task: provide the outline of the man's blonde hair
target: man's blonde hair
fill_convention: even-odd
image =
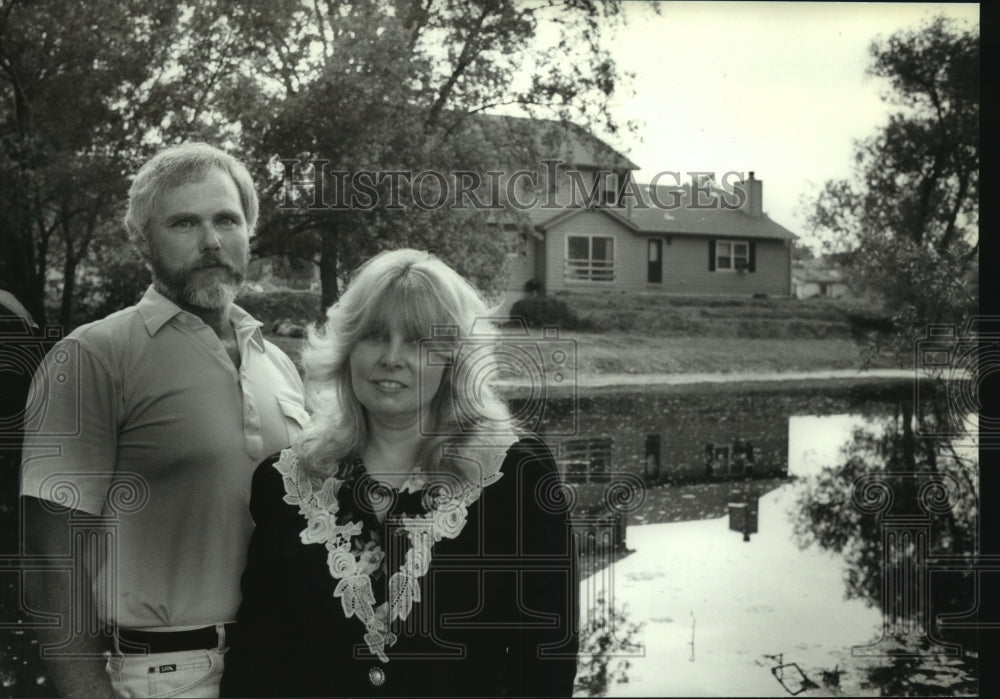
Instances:
[[[129,192],[128,208],[124,220],[130,239],[141,248],[148,239],[150,220],[158,199],[164,191],[203,178],[211,169],[218,168],[231,176],[238,190],[248,231],[252,233],[257,221],[259,210],[258,196],[250,173],[244,164],[232,156],[206,143],[190,142],[171,147],[159,152],[142,167],[136,175]]]

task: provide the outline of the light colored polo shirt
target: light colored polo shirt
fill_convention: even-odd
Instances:
[[[75,330],[49,353],[34,379],[26,422],[22,493],[91,514],[117,514],[117,565],[95,577],[95,590],[115,589],[116,609],[100,614],[107,622],[114,616],[123,628],[180,628],[234,621],[240,598],[239,585],[253,524],[248,509],[252,473],[262,459],[290,445],[306,420],[300,376],[286,354],[262,337],[261,324],[235,305],[229,314],[238,340],[241,363],[238,371],[212,329],[150,287],[138,304]]]

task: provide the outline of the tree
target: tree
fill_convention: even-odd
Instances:
[[[263,207],[253,253],[296,255],[320,264],[326,304],[335,298],[342,270],[384,247],[407,244],[437,249],[462,272],[488,288],[502,268],[506,256],[496,237],[481,236],[486,213],[413,206],[414,191],[402,190],[403,210],[380,206],[339,211],[278,208],[285,198],[280,158],[328,159],[330,168],[349,171],[488,169],[517,146],[498,132],[475,137],[466,125],[470,116],[504,108],[615,127],[607,107],[619,79],[613,62],[600,44],[602,26],[621,17],[618,2],[535,0],[522,2],[438,0],[356,3],[334,0],[270,3],[233,3],[224,1],[122,3],[111,0],[0,0],[0,278],[39,318],[45,318],[46,290],[59,286],[59,321],[72,327],[77,303],[93,313],[132,291],[122,288],[109,297],[98,290],[110,267],[134,269],[122,246],[120,216],[131,174],[159,147],[190,138],[208,139],[243,156],[260,182]],[[549,44],[540,38],[547,27],[559,29]]]
[[[74,306],[81,294],[76,284],[101,268],[102,261],[89,262],[98,240],[121,234],[120,216],[132,172],[163,143],[193,137],[220,139],[228,134],[212,104],[237,60],[232,39],[226,43],[224,2],[201,2],[189,6],[165,0],[126,4],[113,0],[0,0],[0,226],[0,279],[39,320],[45,319],[46,288],[58,279],[59,322],[67,328],[74,326]],[[104,250],[122,250],[120,241],[102,245]]]
[[[828,248],[855,250],[852,269],[856,282],[880,295],[899,332],[887,342],[872,345],[870,352],[888,349],[901,359],[912,357],[913,343],[930,323],[959,323],[978,310],[977,275],[979,240],[979,27],[965,28],[940,15],[916,31],[904,31],[871,45],[869,75],[887,81],[889,90],[882,98],[898,108],[874,135],[855,143],[855,178],[848,180],[827,181],[812,208],[808,223],[824,237]]]
[[[327,169],[345,172],[432,171],[448,174],[458,169],[482,172],[508,164],[515,152],[525,150],[535,137],[509,129],[484,129],[475,125],[481,114],[514,108],[522,115],[567,118],[616,130],[607,107],[619,79],[613,62],[599,42],[602,25],[620,18],[619,3],[537,1],[512,3],[495,0],[359,3],[318,1],[308,4],[259,5],[232,11],[233,27],[260,51],[258,60],[244,76],[230,117],[239,120],[259,169],[265,201],[254,251],[257,255],[290,254],[312,258],[320,267],[324,306],[335,300],[342,271],[382,248],[404,244],[436,249],[451,264],[486,287],[496,280],[506,257],[498,236],[483,236],[488,212],[417,206],[417,193],[405,182],[396,192],[400,206],[386,206],[394,182],[382,179],[372,184],[377,204],[339,209],[312,208],[314,190],[302,187],[294,196],[295,211],[280,208],[287,203],[280,160],[298,160],[296,180],[312,177],[307,163],[317,158],[328,162]],[[560,39],[548,46],[540,38],[546,28],[558,28]],[[348,179],[341,194],[348,202],[360,190]]]

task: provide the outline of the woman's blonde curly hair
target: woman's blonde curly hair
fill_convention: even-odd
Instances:
[[[358,269],[340,299],[327,310],[327,319],[321,328],[310,327],[302,360],[305,371],[306,399],[313,418],[294,448],[310,473],[323,477],[334,474],[340,462],[353,452],[360,452],[369,439],[364,410],[353,390],[349,361],[350,353],[360,340],[373,334],[381,337],[389,327],[400,327],[410,339],[421,339],[421,362],[434,361],[445,364],[440,386],[420,427],[425,435],[415,465],[424,471],[456,474],[471,484],[479,481],[475,447],[507,447],[517,438],[510,412],[491,384],[496,372],[495,350],[499,331],[490,318],[490,310],[476,289],[453,269],[432,254],[412,249],[398,249],[377,254]]]

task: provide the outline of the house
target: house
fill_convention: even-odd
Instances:
[[[671,177],[660,178],[669,185],[637,185],[631,175],[639,167],[585,130],[571,125],[559,146],[559,156],[543,161],[535,198],[521,194],[532,205],[516,207],[494,221],[509,239],[509,278],[505,288],[508,304],[535,291],[551,294],[598,291],[676,295],[754,295],[787,296],[792,295],[791,244],[797,237],[763,213],[763,184],[752,172],[742,181],[727,177],[721,187],[710,179],[688,184]]]
[[[792,271],[793,287],[793,295],[799,299],[819,297],[828,298],[853,298],[854,294],[847,284],[843,270],[837,265],[824,257],[820,257],[807,260],[796,261],[793,265]]]

